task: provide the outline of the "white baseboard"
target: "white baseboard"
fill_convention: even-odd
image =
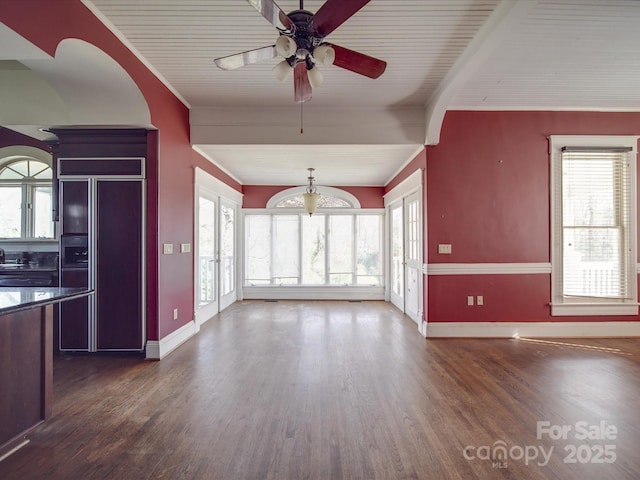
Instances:
[[[319,287],[297,286],[293,287],[281,286],[252,286],[243,288],[243,299],[249,300],[264,299],[295,300],[384,300],[384,287],[344,286]]]
[[[432,322],[427,324],[427,338],[459,337],[484,338],[542,337],[572,338],[585,337],[640,337],[640,322],[618,322],[505,322]]]
[[[165,337],[158,341],[148,341],[146,348],[146,358],[151,359],[160,360],[194,335],[196,334],[199,329],[194,319],[183,326],[179,328]]]

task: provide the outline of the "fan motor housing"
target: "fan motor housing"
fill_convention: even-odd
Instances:
[[[313,15],[311,12],[304,10],[296,10],[291,12],[287,15],[295,25],[295,28],[293,32],[281,32],[282,35],[287,35],[295,40],[298,48],[298,50],[305,50],[312,54],[314,48],[322,43],[324,37],[319,36],[313,25]]]

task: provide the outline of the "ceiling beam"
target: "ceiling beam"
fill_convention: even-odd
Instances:
[[[202,107],[194,107],[190,111],[191,144],[198,145],[280,145],[287,144],[312,145],[424,145],[424,107],[386,108],[328,108],[297,105],[293,107],[262,108]]]
[[[521,21],[537,4],[538,0],[517,1],[513,0],[502,0],[489,18],[450,69],[425,105],[426,145],[435,145],[439,143],[441,129],[445,114],[452,98],[460,87],[477,72],[484,62],[518,27]]]

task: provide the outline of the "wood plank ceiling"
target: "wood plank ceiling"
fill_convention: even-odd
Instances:
[[[401,108],[424,108],[426,129],[436,131],[433,139],[425,132],[425,142],[390,145],[385,149],[362,145],[358,153],[339,145],[325,144],[318,152],[329,157],[349,157],[350,171],[340,171],[340,161],[334,162],[325,183],[337,185],[384,185],[394,173],[411,159],[420,143],[437,143],[438,119],[448,109],[543,109],[640,111],[640,28],[640,2],[631,0],[379,0],[373,0],[330,35],[326,40],[388,61],[387,71],[375,81],[336,67],[323,67],[324,84],[316,89],[309,107],[335,113],[345,108],[387,110]],[[293,87],[290,80],[280,84],[271,71],[278,59],[232,71],[218,70],[212,62],[214,58],[273,44],[278,32],[244,0],[83,0],[107,25],[125,40],[192,109],[231,109],[261,111],[293,106]],[[255,146],[199,144],[200,150],[244,184],[300,184],[308,163],[292,170],[292,162],[309,154],[309,148],[298,141],[259,150]],[[298,8],[297,0],[277,0],[280,7],[287,12]],[[306,0],[305,9],[314,12],[323,4],[323,0]]]

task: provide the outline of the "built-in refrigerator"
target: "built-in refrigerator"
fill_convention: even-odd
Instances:
[[[58,158],[60,225],[60,284],[64,287],[89,287],[95,291],[92,296],[59,304],[59,348],[61,352],[72,351],[96,352],[101,351],[141,351],[145,345],[145,217],[145,193],[144,158]]]

